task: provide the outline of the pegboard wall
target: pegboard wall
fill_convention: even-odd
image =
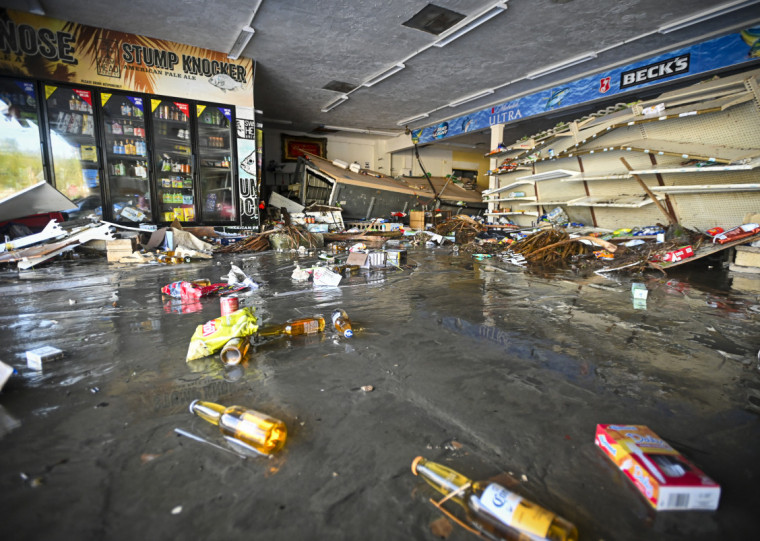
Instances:
[[[635,141],[647,140],[745,149],[748,156],[760,157],[760,102],[753,100],[722,111],[622,127],[589,140],[578,148],[579,155],[537,162],[534,167],[536,174],[561,169],[580,172],[582,166],[585,176],[599,176],[628,173],[619,158],[623,157],[635,169],[669,166],[684,167],[684,158],[654,154],[654,166],[650,155],[642,152],[611,149]],[[538,201],[565,202],[584,197],[597,198],[594,208],[562,205],[571,220],[591,225],[593,217],[599,228],[614,229],[667,223],[667,219],[654,202],[645,206],[624,208],[604,206],[615,199],[627,195],[642,196],[646,193],[635,178],[625,179],[604,179],[568,182],[556,179],[535,182],[535,189],[528,185],[517,188],[531,193],[535,190]],[[760,212],[760,191],[727,192],[716,189],[708,193],[667,195],[664,205],[669,203],[680,223],[686,227],[702,231],[717,226],[727,229],[743,223],[745,214]],[[707,171],[640,175],[647,186],[712,186],[744,184],[760,184],[760,167],[746,171]],[[516,172],[499,177],[497,184],[503,186],[516,182],[516,178],[531,173]],[[542,207],[522,207],[542,213],[550,212],[556,205]],[[510,216],[521,225],[529,225],[531,218]],[[567,146],[564,140],[556,144],[557,148]],[[584,152],[594,148],[594,153]]]
[[[658,122],[653,122],[641,125],[643,136],[649,139],[688,142],[715,145],[721,145],[737,148],[760,149],[760,112],[757,105],[753,100],[720,112],[690,116]]]

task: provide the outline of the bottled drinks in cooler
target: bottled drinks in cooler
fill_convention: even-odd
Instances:
[[[272,336],[284,334],[287,335],[297,335],[310,334],[324,331],[325,325],[325,319],[321,316],[314,316],[305,318],[292,319],[282,324],[266,326],[259,329],[258,334],[261,336]]]
[[[353,333],[351,323],[345,311],[341,309],[333,311],[332,317],[332,321],[335,328],[343,337],[349,338],[353,336]]]
[[[233,406],[227,407],[215,403],[196,400],[190,404],[190,412],[217,426],[225,437],[237,440],[251,447],[260,453],[267,455],[273,454],[282,448],[287,438],[287,430],[284,423],[263,413],[240,406]]]
[[[509,540],[536,539],[556,541],[577,541],[578,533],[575,526],[563,518],[531,502],[495,483],[485,483],[471,480],[446,466],[417,456],[412,463],[412,472],[423,477],[427,483],[446,496],[453,494],[450,499],[464,508],[469,522],[478,530],[484,530],[496,538]]]

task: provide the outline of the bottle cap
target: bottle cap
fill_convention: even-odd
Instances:
[[[352,329],[348,329],[344,332],[344,336],[347,338],[349,338],[353,336],[353,332]]]
[[[189,407],[189,411],[194,414],[193,407],[198,401],[199,403],[199,399],[197,399],[191,402]]]
[[[422,460],[423,460],[423,456],[417,456],[413,461],[411,465],[411,470],[414,475],[418,475],[417,470],[418,463]]]

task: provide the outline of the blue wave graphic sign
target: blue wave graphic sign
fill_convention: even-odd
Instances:
[[[688,76],[760,60],[760,27],[753,27],[740,32],[717,38],[604,72],[525,96],[518,99],[430,126],[412,131],[412,140],[416,143],[427,143],[487,128],[493,125],[517,121],[563,107],[577,105],[625,92]]]

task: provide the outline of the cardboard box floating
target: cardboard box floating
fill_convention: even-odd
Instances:
[[[721,490],[720,486],[647,427],[642,425],[605,425],[599,424],[596,431],[595,443],[618,467],[635,486],[655,510],[717,510]]]

